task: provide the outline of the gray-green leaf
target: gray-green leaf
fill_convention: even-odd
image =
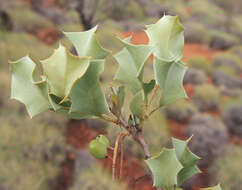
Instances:
[[[89,66],[89,58],[87,57],[82,57],[82,58],[72,55],[67,52],[66,48],[61,45],[59,47],[54,53],[51,57],[45,60],[41,61],[43,66],[44,71],[44,75],[48,78],[48,83],[50,83],[50,93],[55,95],[63,99],[61,102],[64,102],[71,92],[72,87],[74,86],[75,82],[83,76],[87,70]]]
[[[87,31],[81,32],[63,32],[72,43],[76,49],[78,54],[80,57],[85,56],[90,56],[94,59],[104,59],[110,52],[102,47],[98,41],[96,37],[95,33],[97,29],[97,26],[96,26],[91,29]]]
[[[155,48],[154,51],[154,55],[158,57],[163,61],[167,62],[178,61],[182,58],[183,54],[184,42],[184,29],[179,20],[177,16],[163,16],[157,23],[150,25],[147,26],[147,30],[144,32],[146,32],[148,36],[150,41],[150,45]]]
[[[25,105],[30,116],[31,117],[32,117],[44,111],[48,110],[51,106],[48,99],[48,88],[47,83],[45,78],[42,79],[42,81],[35,82],[34,79],[38,76],[35,76],[35,68],[36,66],[34,62],[27,56],[15,62],[10,62],[10,68],[12,72],[11,91],[11,98],[18,100],[25,104]]]
[[[145,113],[145,109],[144,94],[143,90],[140,90],[133,98],[130,104],[130,110],[133,114],[134,115],[135,115],[140,118],[142,118],[142,117]]]
[[[145,62],[151,54],[152,50],[153,49],[149,46],[143,45],[134,45],[128,42],[129,38],[125,38],[127,39],[121,40],[125,47],[119,52],[114,56],[115,58],[119,64],[119,68],[115,76],[115,79],[126,83],[131,86],[131,90],[135,95],[141,88],[142,90],[142,76]]]
[[[163,187],[169,190],[174,188],[174,185],[177,185],[177,175],[178,173],[183,167],[177,158],[176,154],[175,149],[168,149],[164,148],[162,152],[157,156],[151,158],[145,161],[151,170],[154,177],[154,186],[159,187]]]
[[[104,68],[104,60],[94,60],[90,62],[90,65],[87,71],[83,77],[77,81],[77,82],[74,86],[71,94],[72,106],[71,104],[70,115],[71,117],[77,119],[86,118],[99,117],[103,114],[108,112],[108,106],[104,95],[101,89],[99,82],[99,75],[103,72]]]
[[[155,79],[157,84],[161,87],[162,91],[162,98],[160,104],[162,106],[173,102],[178,100],[182,98],[186,98],[187,96],[185,91],[183,87],[183,81],[184,75],[187,69],[182,62],[165,62],[155,57],[154,60],[154,65]]]
[[[172,143],[175,149],[177,157],[183,166],[184,167],[178,174],[178,186],[182,185],[182,183],[194,175],[201,172],[200,171],[199,169],[196,165],[196,163],[200,158],[191,152],[187,146],[192,137],[189,138],[189,139],[185,141],[174,138],[172,138]]]

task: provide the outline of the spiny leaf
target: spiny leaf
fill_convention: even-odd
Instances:
[[[118,62],[120,66],[115,76],[115,79],[126,83],[130,85],[131,89],[131,90],[135,95],[141,88],[142,90],[142,84],[138,78],[136,77],[137,71],[137,70],[133,61],[127,49],[126,48],[122,48],[124,49],[122,50],[114,56],[115,58]]]
[[[130,40],[126,40],[130,38],[126,38],[126,39],[120,41],[124,44],[125,47],[118,53],[114,56],[120,66],[115,76],[115,79],[126,83],[130,85],[132,93],[135,94],[141,89],[142,89],[142,82],[141,84],[144,65],[145,63],[152,51],[152,49],[150,46],[142,45],[134,45],[128,42]]]
[[[150,41],[150,45],[155,48],[154,51],[154,55],[158,57],[163,61],[168,62],[177,61],[181,59],[183,55],[184,41],[184,29],[179,20],[177,16],[163,16],[157,23],[150,25],[147,26],[147,30],[144,32],[146,32],[148,36]]]
[[[143,90],[140,90],[133,98],[130,104],[130,111],[135,115],[140,118],[142,118],[142,117],[145,113],[145,109],[144,94]]]
[[[182,98],[186,98],[187,96],[185,91],[183,87],[183,81],[184,75],[187,69],[182,62],[166,62],[162,61],[156,57],[155,56],[154,63],[154,67],[155,77],[157,84],[161,87],[162,91],[162,98],[160,104],[162,106],[173,102],[178,100]]]
[[[189,138],[189,139],[185,141],[174,138],[172,138],[172,143],[175,149],[177,157],[183,166],[184,167],[178,174],[178,186],[179,186],[185,181],[194,175],[201,172],[200,171],[199,169],[196,165],[196,163],[200,158],[191,152],[187,146],[192,137]]]
[[[137,77],[139,77],[142,73],[144,65],[147,59],[148,59],[152,52],[153,47],[146,45],[135,45],[130,43],[130,38],[125,38],[127,39],[121,40],[121,41],[127,49],[129,52],[134,62],[135,66],[137,70],[136,78]]]
[[[168,149],[164,148],[162,152],[157,156],[151,158],[145,161],[151,170],[154,177],[154,186],[159,187],[163,187],[169,190],[173,188],[177,183],[177,175],[179,171],[183,168],[178,159],[177,158],[176,154],[175,149]]]
[[[81,32],[63,32],[72,43],[76,49],[78,54],[80,57],[85,56],[90,56],[94,59],[104,59],[110,52],[102,47],[98,41],[96,37],[95,33],[97,29],[97,26],[96,26],[91,29],[87,31]]]
[[[34,72],[36,66],[34,62],[27,56],[15,62],[10,62],[10,67],[12,72],[11,91],[11,98],[18,100],[25,104],[25,105],[30,116],[31,117],[32,117],[44,111],[48,110],[51,106],[48,99],[48,88],[47,83],[45,78],[43,77],[42,81],[35,82],[34,79],[36,77]]]
[[[193,166],[186,167],[181,170],[178,174],[177,178],[178,182],[177,184],[178,186],[182,185],[185,181],[189,179],[194,175],[202,172],[200,170],[196,165],[191,165]]]
[[[87,70],[89,66],[89,58],[87,57],[82,57],[82,58],[75,56],[72,55],[67,52],[66,48],[61,45],[59,47],[54,53],[51,57],[45,60],[41,61],[43,66],[44,71],[44,75],[47,77],[48,81],[50,84],[50,93],[55,95],[58,97],[63,98],[63,99],[60,103],[64,102],[71,92],[73,86],[75,82],[83,76]]]
[[[99,117],[103,114],[108,112],[108,106],[105,98],[100,87],[99,80],[99,75],[103,72],[104,68],[104,60],[92,60],[88,69],[84,76],[80,79],[77,82],[74,86],[71,94],[72,106],[71,104],[70,115],[71,117],[77,119],[86,118]]]
[[[220,184],[217,185],[213,187],[205,188],[200,188],[200,190],[222,190],[221,186],[220,185]]]
[[[201,158],[197,156],[191,152],[187,146],[190,141],[192,137],[192,135],[190,138],[185,141],[174,138],[172,138],[172,143],[176,151],[177,156],[179,160],[180,160],[183,165],[184,166],[191,165],[189,164],[194,164]]]

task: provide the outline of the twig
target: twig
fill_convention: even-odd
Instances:
[[[112,179],[114,182],[115,178],[116,163],[117,158],[118,150],[118,149],[120,138],[124,135],[128,135],[127,133],[121,132],[120,132],[116,139],[115,144],[114,150],[113,152],[113,156],[112,171]]]
[[[143,139],[142,129],[141,127],[137,128],[130,126],[129,126],[127,121],[122,119],[121,117],[119,125],[128,131],[131,136],[132,134],[133,139],[140,144],[143,150],[145,157],[145,159],[147,159],[151,157],[151,154],[150,154],[148,146],[144,138]],[[161,188],[156,188],[156,190],[161,190]],[[153,180],[153,176],[152,174],[152,178]]]
[[[129,126],[127,121],[123,118],[125,117],[120,117],[118,120],[117,118],[115,119],[111,118],[105,115],[102,115],[102,119],[112,122],[116,124],[125,129],[128,133],[124,133],[127,135],[131,135],[134,140],[140,144],[143,150],[145,157],[145,159],[147,159],[151,157],[148,146],[144,138],[143,137],[142,131],[142,127],[137,127]],[[115,178],[115,171],[117,155],[118,149],[119,141],[121,137],[124,132],[121,132],[118,136],[115,143],[113,158],[112,171],[112,180],[116,179]],[[156,188],[156,190],[161,190],[161,188]],[[153,112],[149,113],[152,114]],[[153,174],[152,177],[153,179]]]
[[[120,163],[120,169],[119,178],[122,179],[123,166],[124,156],[124,140],[126,136],[127,135],[123,135],[121,139],[121,155],[120,160],[121,158]]]

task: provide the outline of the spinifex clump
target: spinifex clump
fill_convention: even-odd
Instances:
[[[113,150],[113,164],[112,171],[113,179],[117,178],[116,165],[119,141],[121,141],[121,151],[120,176],[122,176],[123,154],[124,151],[123,142],[126,136],[131,136],[133,140],[139,143],[143,149],[145,157],[145,162],[150,169],[154,183],[153,184],[157,189],[161,187],[166,190],[179,189],[182,183],[194,175],[200,172],[195,163],[200,159],[188,149],[188,145],[190,138],[185,141],[172,138],[173,148],[163,148],[159,154],[155,156],[151,156],[148,146],[145,141],[142,134],[143,130],[143,122],[151,116],[156,110],[180,99],[188,97],[183,87],[183,79],[187,68],[181,60],[183,56],[184,38],[184,29],[176,16],[164,16],[157,23],[147,26],[146,32],[149,38],[149,45],[135,45],[131,43],[131,37],[119,40],[124,46],[121,51],[114,55],[114,57],[120,66],[114,78],[123,85],[111,88],[110,101],[107,101],[101,87],[99,80],[99,76],[104,70],[105,57],[109,54],[109,51],[103,48],[97,40],[95,33],[97,26],[85,32],[72,32],[64,33],[73,44],[77,52],[78,56],[71,55],[64,46],[60,45],[53,55],[47,59],[42,61],[43,73],[41,76],[36,76],[35,67],[35,63],[27,56],[15,62],[10,63],[12,74],[12,82],[11,97],[20,101],[25,104],[29,114],[32,117],[44,111],[51,110],[65,114],[74,119],[91,118],[100,118],[123,128],[125,131],[120,132],[116,140],[114,148],[110,147],[107,143],[100,142],[100,137],[92,141],[89,148],[92,154],[98,158],[104,158],[107,154],[106,152],[108,148]],[[146,61],[153,54],[153,62],[154,78],[146,83],[143,78]],[[131,101],[124,96],[127,89],[131,91],[132,97]],[[129,105],[129,111],[124,112],[124,103]],[[219,185],[206,190],[221,190]],[[38,82],[36,78],[42,78]],[[129,116],[124,114],[129,112]]]

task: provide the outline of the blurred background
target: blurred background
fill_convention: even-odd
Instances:
[[[54,48],[58,47],[59,41],[71,49],[71,44],[63,35],[62,31],[81,31],[89,29],[98,24],[99,28],[97,33],[98,37],[105,48],[111,49],[114,53],[120,50],[122,46],[115,36],[124,37],[133,34],[132,42],[136,44],[143,44],[148,43],[148,38],[142,31],[146,24],[154,23],[165,14],[178,15],[185,28],[185,36],[184,61],[189,67],[184,80],[184,85],[190,99],[177,102],[159,111],[146,123],[144,135],[150,147],[152,154],[157,154],[163,146],[169,145],[171,136],[183,139],[195,134],[189,148],[203,159],[198,164],[204,173],[196,176],[184,184],[185,190],[194,190],[220,182],[224,190],[241,190],[242,183],[242,86],[242,0],[89,0],[0,0],[0,190],[152,190],[152,183],[150,178],[144,175],[148,170],[142,161],[143,155],[140,147],[128,139],[125,144],[126,148],[124,174],[123,179],[117,182],[112,182],[110,176],[111,160],[95,161],[87,151],[88,142],[101,133],[107,135],[113,142],[119,130],[98,120],[87,120],[75,121],[50,112],[42,114],[31,120],[27,114],[25,107],[15,100],[10,100],[10,76],[8,60],[16,60],[28,54],[36,61],[46,58],[52,54]],[[109,55],[105,71],[101,77],[105,88],[109,88],[112,77],[119,64]],[[148,67],[147,76],[152,76],[152,67]],[[135,180],[143,175],[141,180]]]

